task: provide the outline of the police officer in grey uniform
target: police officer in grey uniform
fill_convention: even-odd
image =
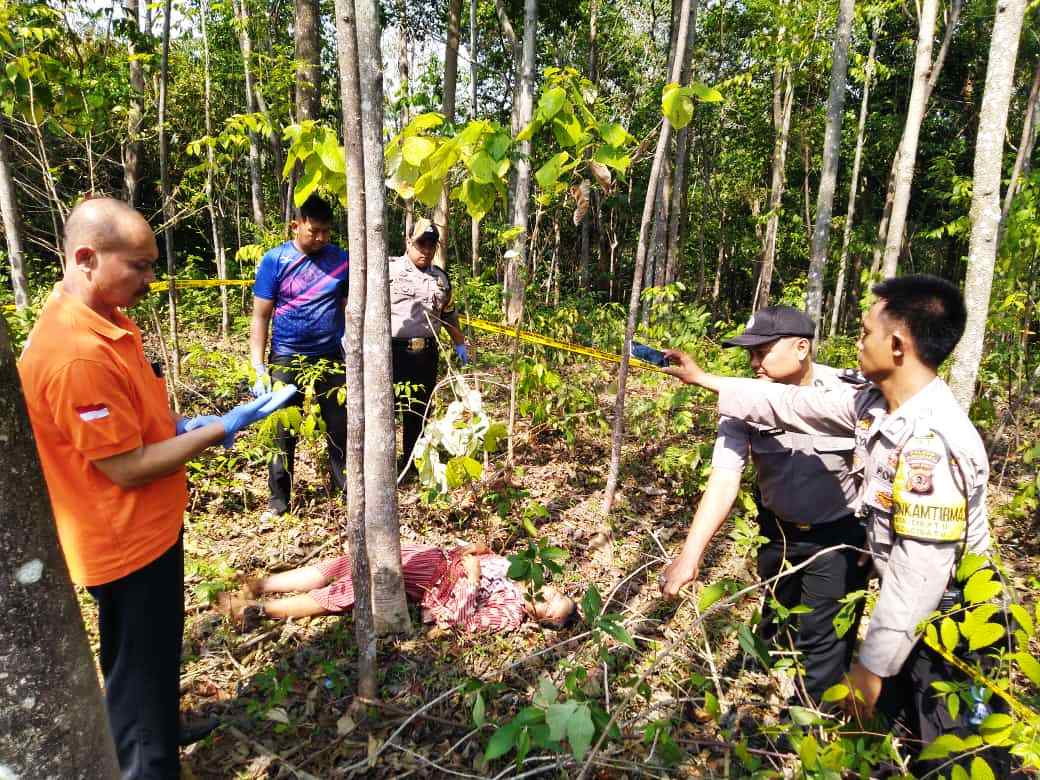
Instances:
[[[854,471],[860,484],[858,511],[865,521],[873,565],[881,579],[881,591],[849,680],[862,699],[849,696],[844,705],[849,712],[868,719],[878,709],[905,724],[913,738],[927,744],[943,733],[971,733],[967,701],[954,718],[930,684],[937,679],[963,680],[961,673],[919,639],[916,627],[940,606],[964,550],[985,556],[991,546],[986,507],[988,463],[983,441],[936,371],[963,335],[967,312],[960,291],[949,282],[924,274],[887,279],[872,288],[878,299],[864,316],[858,345],[860,369],[868,384],[843,388],[798,388],[706,374],[688,354],[667,352],[674,365],[667,370],[685,381],[719,392],[719,413],[761,425],[810,434],[856,436]],[[995,695],[989,703],[1000,706]]]
[[[390,259],[389,268],[393,375],[394,384],[406,383],[411,386],[409,391],[400,394],[407,404],[403,414],[403,451],[398,470],[407,464],[425,421],[425,411],[436,382],[438,363],[437,337],[442,326],[446,328],[452,338],[455,353],[464,365],[469,359],[466,344],[453,303],[451,283],[446,273],[432,264],[439,239],[439,230],[427,219],[421,218],[415,221],[411,234],[406,238],[406,255]]]
[[[775,577],[788,563],[796,566],[829,547],[843,544],[862,549],[866,545],[863,525],[853,516],[857,489],[850,471],[855,440],[851,435],[799,434],[726,416],[720,420],[712,462],[712,471],[681,554],[664,571],[659,581],[664,595],[675,596],[683,585],[695,579],[707,545],[726,519],[739,492],[742,471],[750,456],[756,468],[759,529],[768,540],[759,550],[757,566],[760,579]],[[866,569],[858,565],[859,551],[844,548],[818,557],[803,569],[777,580],[771,596],[787,610],[803,604],[812,611],[791,618],[794,646],[800,651],[805,691],[817,703],[828,688],[840,682],[850,663],[856,632],[854,626],[839,638],[833,622],[845,594],[865,586]],[[812,362],[813,322],[806,314],[790,306],[772,306],[755,313],[742,335],[723,342],[726,347],[747,347],[752,368],[759,380],[786,385],[833,388],[842,384],[838,370]],[[767,597],[758,632],[766,642],[776,642],[782,622]]]

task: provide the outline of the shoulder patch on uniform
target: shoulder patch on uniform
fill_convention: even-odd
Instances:
[[[951,542],[962,540],[965,534],[967,519],[967,497],[953,475],[954,465],[941,438],[933,433],[915,432],[899,453],[893,485],[893,529],[897,535],[924,541]]]

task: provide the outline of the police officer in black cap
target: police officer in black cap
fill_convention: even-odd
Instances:
[[[844,543],[862,549],[865,545],[865,531],[853,514],[858,489],[852,475],[853,437],[798,434],[723,417],[719,424],[709,480],[680,555],[667,566],[659,579],[663,594],[673,598],[686,583],[696,580],[706,547],[726,519],[738,495],[743,468],[750,457],[757,472],[756,498],[761,534],[768,540],[758,551],[758,576],[763,580],[779,575],[788,563],[795,566],[827,548]],[[840,638],[833,623],[846,593],[864,587],[868,570],[858,564],[859,552],[848,549],[822,555],[802,570],[780,578],[767,594],[758,632],[765,641],[786,646],[781,636],[790,636],[802,659],[804,689],[817,704],[826,690],[841,681],[851,659],[859,616]],[[722,343],[747,348],[755,377],[763,381],[828,388],[842,386],[841,371],[812,362],[813,321],[804,313],[787,305],[764,308],[751,317],[743,334]],[[801,604],[811,610],[781,621],[777,605],[788,611]]]
[[[438,363],[437,337],[442,326],[450,333],[456,354],[463,365],[469,361],[467,348],[452,298],[451,283],[446,273],[432,263],[439,240],[439,231],[427,218],[416,219],[411,234],[407,237],[405,255],[391,259],[389,265],[393,376],[394,385],[407,384],[407,389],[398,396],[404,400],[403,425],[403,452],[399,464],[399,470],[407,463],[425,422],[425,411],[436,382]]]

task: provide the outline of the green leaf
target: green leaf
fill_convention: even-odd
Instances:
[[[981,724],[979,729],[984,741],[989,744],[1002,744],[1009,738],[1013,724],[1013,720],[1009,715],[1001,713],[993,713],[986,717]]]
[[[529,141],[538,131],[544,123],[540,116],[536,116],[528,125],[524,127],[516,137],[515,141],[520,142]]]
[[[417,136],[413,136],[405,139],[402,148],[402,155],[405,160],[412,165],[419,166],[436,150],[437,144],[429,138]]]
[[[521,710],[518,714],[516,719],[521,725],[525,726],[544,722],[545,718],[545,711],[537,707],[528,706]]]
[[[499,728],[492,736],[488,743],[485,753],[485,759],[489,761],[496,759],[504,755],[514,748],[516,740],[522,725],[516,718],[508,724]]]
[[[1040,662],[1030,654],[1025,652],[1014,653],[1014,657],[1023,673],[1027,676],[1034,685],[1040,687]]]
[[[521,581],[527,579],[531,569],[531,562],[528,560],[519,556],[510,556],[509,560],[511,561],[509,569],[507,571],[507,575],[510,579]]]
[[[553,132],[556,139],[559,144],[564,147],[571,147],[577,145],[581,139],[583,134],[583,130],[579,121],[571,114],[560,113],[553,121]]]
[[[508,434],[508,429],[505,423],[497,422],[490,425],[484,436],[484,450],[487,452],[494,452],[498,450],[503,440],[507,438]]]
[[[487,152],[494,160],[499,161],[503,159],[507,153],[512,143],[512,139],[508,134],[501,132],[497,132],[489,138],[486,144],[486,148]]]
[[[983,569],[972,575],[964,589],[964,596],[970,603],[979,603],[989,601],[1001,592],[1002,586],[999,581],[993,581],[994,571],[990,569]]]
[[[566,738],[567,733],[568,721],[574,713],[577,708],[577,702],[570,700],[552,704],[547,708],[545,719],[550,731],[550,738],[555,741],[561,741]]]
[[[604,145],[599,148],[594,155],[593,160],[614,169],[623,175],[631,163],[631,158],[619,149],[609,145]]]
[[[969,640],[969,652],[989,646],[1004,636],[1005,630],[1003,626],[995,623],[984,623],[973,630],[968,638]]]
[[[688,89],[673,83],[665,86],[662,96],[662,112],[675,129],[682,129],[692,120],[694,105]]]
[[[812,735],[808,735],[801,740],[798,749],[798,753],[804,768],[811,770],[816,768],[819,746],[817,740]]]
[[[791,706],[789,709],[789,714],[796,725],[803,726],[811,725],[819,721],[818,716],[813,711],[801,706]]]
[[[1034,633],[1035,629],[1033,620],[1027,609],[1018,604],[1012,604],[1008,606],[1012,615],[1026,633],[1030,638]]]
[[[499,238],[502,243],[509,243],[523,235],[525,231],[524,227],[517,225],[504,230],[500,233]]]
[[[630,142],[631,136],[624,127],[619,124],[610,122],[599,123],[597,128],[598,132],[603,140],[609,145],[613,147],[619,148],[624,146]]]
[[[402,132],[402,136],[408,137],[439,126],[444,123],[444,116],[436,112],[426,112],[413,118]]]
[[[951,769],[951,773],[950,780],[970,780],[969,774],[964,768],[959,765],[954,765]]]
[[[767,668],[772,668],[772,661],[771,661],[768,648],[760,637],[752,632],[748,625],[741,623],[738,628],[738,640],[740,645],[744,651],[758,660],[761,664]]]
[[[323,163],[328,170],[337,173],[343,174],[346,170],[344,151],[333,132],[329,131],[326,135],[322,143],[318,148],[318,152]]]
[[[972,760],[970,772],[970,780],[995,780],[995,776],[992,770],[986,761],[979,756],[975,756]]]
[[[316,189],[322,180],[323,170],[321,167],[315,167],[311,170],[306,170],[294,189],[294,202],[297,207],[301,206]]]
[[[847,698],[850,692],[848,686],[839,683],[828,688],[824,693],[822,697],[822,701],[827,703],[841,701]]]
[[[471,481],[477,481],[483,474],[483,465],[471,457],[465,456],[456,456],[446,463],[446,477],[449,487],[453,489],[461,486]]]
[[[474,698],[474,702],[472,712],[473,724],[478,727],[482,726],[485,722],[485,704],[483,694],[479,692]]]
[[[944,758],[955,752],[961,752],[965,749],[963,741],[960,737],[954,734],[945,734],[940,736],[923,749],[919,755],[919,760],[924,761]]]
[[[604,619],[599,623],[602,630],[620,643],[634,649],[636,648],[634,640],[625,627],[618,622]]]
[[[414,186],[416,198],[425,205],[432,208],[438,204],[443,187],[443,178],[435,177],[428,172],[419,177]]]
[[[590,745],[595,732],[595,727],[593,723],[589,706],[583,703],[578,706],[567,722],[567,738],[574,756],[576,760],[581,761],[584,757]]]
[[[487,152],[481,151],[473,155],[466,163],[468,169],[476,182],[483,184],[489,184],[495,181],[496,177],[496,162]]]
[[[942,642],[946,649],[952,652],[955,648],[959,640],[959,631],[956,623],[950,617],[944,617],[941,622],[940,627]]]
[[[539,185],[542,189],[547,189],[557,182],[560,176],[562,166],[569,158],[568,152],[560,152],[552,157],[535,173],[535,177]]]
[[[689,88],[699,101],[713,103],[723,101],[723,96],[718,90],[709,87],[700,82],[691,82]]]
[[[582,612],[586,622],[590,624],[594,622],[599,615],[603,605],[602,598],[597,588],[591,583],[582,600]]]
[[[962,582],[966,580],[983,566],[987,563],[987,558],[975,553],[965,553],[962,558],[956,572],[956,577],[957,581]]]
[[[713,604],[725,596],[727,592],[726,583],[722,582],[715,582],[703,588],[698,603],[698,609],[702,612],[706,610]]]
[[[543,91],[538,104],[538,113],[543,122],[549,121],[562,109],[567,101],[566,90],[561,87],[555,87]]]

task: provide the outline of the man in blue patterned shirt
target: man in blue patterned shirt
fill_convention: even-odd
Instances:
[[[343,347],[348,271],[347,252],[329,241],[334,214],[329,203],[313,194],[297,210],[296,218],[291,222],[292,239],[268,251],[260,261],[254,285],[254,301],[250,337],[251,361],[257,376],[253,394],[264,392],[274,380],[305,387],[301,372],[309,375],[321,360],[327,368],[313,386],[325,426],[332,483],[337,490],[344,490],[346,418],[340,390],[345,384]],[[289,509],[296,438],[292,432],[280,427],[275,438],[279,452],[269,465],[270,496],[267,517],[283,515]],[[271,333],[269,354],[267,348],[269,329]]]

